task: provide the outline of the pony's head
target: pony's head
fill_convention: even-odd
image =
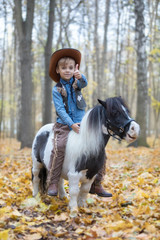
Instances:
[[[109,135],[119,139],[124,139],[129,143],[133,142],[134,141],[138,138],[140,131],[140,127],[129,115],[130,113],[128,108],[126,104],[122,98],[120,97],[112,97],[114,98],[109,98],[104,101],[98,99],[99,102],[103,107],[104,108],[106,117],[105,118],[104,126],[106,129]]]

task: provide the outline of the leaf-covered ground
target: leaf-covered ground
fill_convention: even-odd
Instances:
[[[107,191],[113,194],[113,198],[102,198],[89,194],[87,199],[88,207],[79,210],[79,215],[75,218],[70,218],[67,206],[67,200],[62,201],[57,198],[45,196],[38,196],[32,199],[31,167],[32,165],[31,156],[31,149],[27,149],[19,150],[19,143],[12,139],[1,139],[0,142],[0,233],[0,240],[15,239],[25,240],[60,239],[89,239],[102,239],[119,240],[123,239],[130,240],[140,239],[147,240],[155,240],[160,239],[160,139],[154,148],[127,148],[122,144],[118,144],[117,141],[111,141],[106,149],[108,158],[107,162],[106,175],[103,184]],[[66,181],[66,191],[68,186]]]

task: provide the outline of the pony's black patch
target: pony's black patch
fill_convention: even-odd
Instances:
[[[87,169],[86,177],[89,179],[92,179],[98,172],[103,166],[106,156],[104,148],[103,147],[97,156],[92,155],[92,154],[89,156],[87,156],[83,154],[80,160],[79,158],[76,163],[75,170],[79,172],[83,170],[85,170]]]
[[[40,191],[43,195],[46,191],[46,187],[47,175],[47,171],[45,167],[42,167],[40,170],[39,174],[40,182],[40,186],[39,184],[40,188]]]
[[[37,161],[42,163],[42,161],[44,157],[44,152],[48,139],[49,135],[49,131],[45,131],[43,132],[39,135],[37,136],[34,148],[34,153],[37,160]]]

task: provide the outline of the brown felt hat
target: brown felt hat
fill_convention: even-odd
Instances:
[[[80,67],[81,58],[81,54],[80,51],[72,48],[63,48],[65,49],[61,49],[56,51],[52,54],[50,61],[49,70],[49,75],[55,82],[59,82],[60,78],[60,76],[61,75],[57,74],[56,70],[57,64],[60,59],[64,57],[68,57],[74,59],[76,63]]]

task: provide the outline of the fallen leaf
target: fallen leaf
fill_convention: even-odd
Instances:
[[[37,240],[42,239],[42,235],[40,233],[37,233],[33,234],[28,234],[25,238],[25,240]]]
[[[3,230],[5,231],[0,231],[0,240],[9,240],[9,230]]]

